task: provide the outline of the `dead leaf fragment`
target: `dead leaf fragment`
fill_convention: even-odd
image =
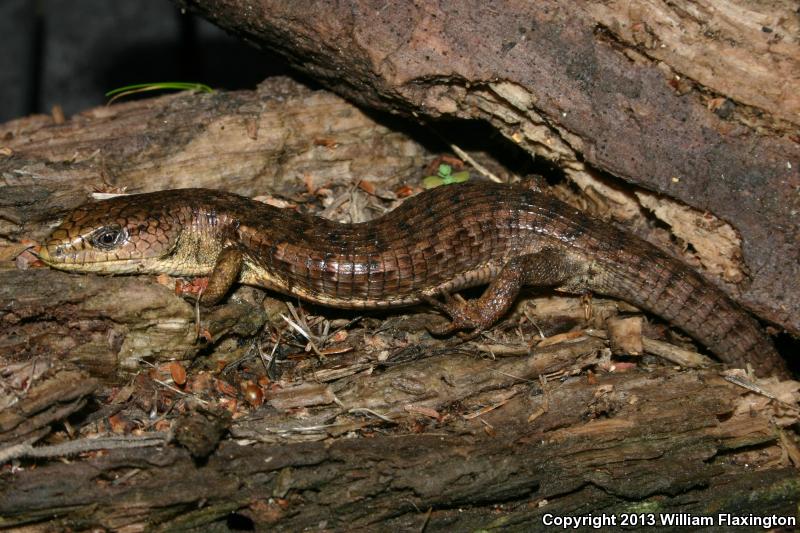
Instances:
[[[183,386],[186,382],[186,371],[182,365],[178,361],[174,361],[169,364],[169,368],[171,376],[173,381],[176,385]]]
[[[405,185],[396,189],[395,192],[398,198],[404,198],[412,195],[415,193],[415,189],[407,185]]]
[[[358,182],[358,187],[369,194],[375,195],[375,189],[376,191],[375,185],[371,182],[367,180],[362,180]]]

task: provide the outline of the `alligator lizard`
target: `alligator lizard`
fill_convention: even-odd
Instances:
[[[210,306],[223,298],[234,282],[256,285],[323,305],[346,308],[384,308],[428,302],[446,312],[453,320],[443,333],[461,329],[483,330],[494,323],[508,310],[523,285],[549,286],[572,293],[592,292],[619,298],[662,317],[695,338],[725,362],[740,367],[749,361],[760,375],[786,372],[784,363],[760,325],[717,288],[688,267],[643,240],[590,217],[552,197],[516,186],[481,183],[469,183],[437,188],[418,195],[382,217],[365,223],[344,224],[280,209],[229,193],[200,189],[171,190],[119,197],[85,205],[72,212],[41,248],[38,255],[46,263],[61,270],[115,274],[162,273],[180,276],[210,276],[200,302]],[[482,296],[468,302],[448,296],[454,291],[488,283]]]

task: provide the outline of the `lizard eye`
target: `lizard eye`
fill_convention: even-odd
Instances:
[[[93,246],[102,250],[111,250],[124,242],[126,236],[124,230],[117,226],[106,226],[97,230],[91,235],[90,240]]]

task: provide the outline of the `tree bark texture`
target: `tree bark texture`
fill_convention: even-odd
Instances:
[[[181,0],[177,3],[195,10],[235,34],[285,55],[295,66],[344,95],[373,107],[428,118],[453,117],[485,120],[530,153],[555,161],[578,186],[597,189],[597,175],[609,175],[712,213],[731,224],[741,238],[743,281],[732,288],[752,310],[797,336],[800,332],[800,138],[797,133],[800,122],[800,43],[796,40],[800,26],[794,2],[730,0],[710,3],[690,1],[601,2],[448,0],[440,2],[392,3],[376,0],[282,2],[278,0]]]
[[[464,358],[454,367],[452,352],[390,369],[377,375],[361,374],[348,381],[339,405],[320,406],[324,416],[308,419],[271,407],[231,428],[236,441],[226,440],[209,459],[195,462],[186,450],[174,446],[113,450],[4,475],[0,490],[0,526],[11,527],[46,521],[50,527],[80,529],[99,527],[127,530],[192,530],[234,523],[283,531],[317,528],[332,530],[370,530],[374,527],[442,531],[483,529],[540,530],[544,513],[560,515],[619,514],[644,509],[650,512],[769,514],[793,516],[800,491],[795,468],[782,466],[781,431],[771,421],[782,408],[718,377],[717,372],[677,373],[668,372],[607,375],[588,383],[585,377],[539,386],[525,383],[540,374],[568,367],[572,361],[546,349],[536,358],[513,358],[500,362]],[[441,422],[412,413],[424,406],[441,408]],[[391,418],[402,411],[390,424],[367,414],[366,406]],[[254,434],[266,435],[273,430],[271,442],[255,443]],[[336,438],[358,429],[369,438]],[[655,531],[677,531],[681,528],[659,527]],[[592,349],[585,340],[581,350]]]
[[[173,280],[73,275],[39,268],[17,269],[3,251],[0,264],[0,528],[148,530],[304,529],[367,530],[542,529],[543,514],[663,512],[795,515],[800,490],[796,436],[798,383],[736,380],[713,369],[684,371],[652,363],[613,360],[600,328],[622,305],[596,297],[588,309],[575,298],[539,297],[522,306],[479,347],[456,348],[424,332],[434,315],[415,311],[360,317],[331,310],[290,310],[258,289],[239,288],[224,305],[203,312],[204,341],[197,341],[196,309],[172,290]],[[344,93],[379,107],[434,119],[446,115],[487,120],[524,149],[557,162],[583,191],[552,190],[579,202],[636,202],[639,210],[690,212],[690,227],[712,217],[644,191],[612,193],[613,175],[719,214],[741,234],[746,273],[741,298],[765,317],[795,332],[797,286],[790,286],[796,225],[789,216],[794,175],[779,162],[797,151],[781,132],[791,121],[791,109],[748,114],[764,102],[738,92],[729,119],[707,110],[697,83],[682,95],[654,64],[662,50],[626,44],[627,32],[650,44],[659,26],[648,18],[635,30],[594,6],[606,26],[591,32],[586,8],[558,9],[558,2],[529,7],[483,3],[394,5],[292,3],[293,10],[261,1],[238,14],[235,3],[196,3],[231,28],[286,51],[300,65]],[[87,200],[90,189],[140,191],[203,185],[305,206],[324,197],[323,210],[353,222],[366,210],[376,217],[396,196],[397,185],[418,184],[432,144],[376,121],[338,97],[277,78],[248,93],[182,94],[94,109],[62,122],[40,115],[0,125],[0,233],[4,247],[19,251],[18,240],[41,240],[59,214]],[[497,338],[517,337],[522,349],[507,357]],[[285,319],[310,323],[311,340],[295,333]],[[278,344],[279,372],[264,371],[273,345]],[[657,240],[660,234],[643,224],[632,229]],[[489,157],[484,162],[498,173],[509,172]],[[720,243],[714,227],[702,241]],[[541,335],[554,342],[528,346]],[[645,325],[657,337],[665,328]],[[647,8],[639,19],[659,13]]]

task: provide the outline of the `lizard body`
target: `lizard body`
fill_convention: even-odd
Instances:
[[[480,331],[497,321],[509,308],[523,285],[541,285],[576,293],[588,291],[619,298],[662,317],[698,340],[725,362],[740,366],[749,361],[760,375],[786,371],[784,363],[760,325],[725,294],[687,266],[647,242],[585,214],[552,197],[516,186],[481,183],[466,183],[425,191],[380,218],[364,223],[344,224],[274,207],[233,194],[202,189],[173,190],[119,197],[79,207],[55,230],[38,254],[45,263],[63,270],[117,274],[160,273],[182,276],[211,276],[202,303],[217,303],[235,282],[260,286],[324,305],[347,308],[386,308],[428,302],[447,312],[453,320],[447,331],[469,328]],[[467,303],[449,298],[450,292],[489,283],[482,297]]]

